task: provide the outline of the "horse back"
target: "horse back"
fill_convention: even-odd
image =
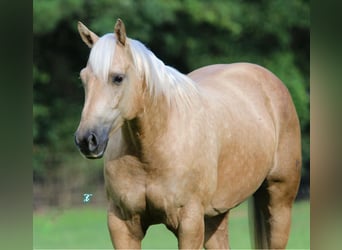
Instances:
[[[291,97],[289,91],[279,78],[267,69],[255,64],[247,63],[234,63],[232,64],[220,64],[203,67],[191,72],[188,76],[194,80],[202,91],[204,97],[207,101],[208,105],[214,109],[223,111],[229,117],[235,120],[242,116],[241,121],[247,117],[251,119],[263,120],[266,125],[273,130],[276,138],[282,130],[282,123],[289,123],[293,129],[299,129],[299,124],[298,117]]]

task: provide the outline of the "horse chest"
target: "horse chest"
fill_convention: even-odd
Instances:
[[[128,213],[132,214],[137,213],[145,213],[150,209],[162,212],[168,209],[177,200],[174,198],[177,194],[172,186],[172,183],[163,181],[163,179],[158,177],[152,179],[146,172],[143,167],[141,162],[137,158],[130,156],[125,156],[117,160],[106,162],[104,174],[106,185],[107,193],[116,206],[123,210],[123,213]]]
[[[146,174],[144,170],[140,161],[136,158],[132,156],[127,155],[117,160],[111,161],[105,163],[105,169],[104,174],[106,185],[106,189],[110,199],[113,201],[116,206],[122,209],[123,213],[129,213],[131,214],[140,213],[145,210],[146,205],[145,198],[145,184]]]
[[[153,219],[154,223],[164,223],[172,228],[177,228],[179,220],[179,214],[181,209],[186,203],[186,196],[184,192],[180,192],[179,188],[176,184],[174,185],[172,180],[164,180],[162,178],[155,180],[149,180],[146,186],[145,194],[146,198],[146,211],[145,211],[147,215],[153,215]]]

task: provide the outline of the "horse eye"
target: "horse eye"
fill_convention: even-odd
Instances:
[[[124,76],[122,75],[116,74],[118,75],[113,75],[112,78],[112,82],[117,85],[121,85],[121,84],[123,80]]]

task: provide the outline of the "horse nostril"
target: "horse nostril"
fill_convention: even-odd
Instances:
[[[79,141],[76,134],[74,136],[74,141],[77,147],[78,145],[79,147]]]
[[[90,152],[94,151],[98,146],[98,141],[95,134],[91,133],[88,138],[88,147]]]

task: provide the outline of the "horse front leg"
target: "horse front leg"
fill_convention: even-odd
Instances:
[[[145,232],[142,228],[140,219],[140,215],[133,215],[127,219],[123,219],[121,212],[118,208],[113,205],[110,205],[108,211],[108,226],[112,243],[115,249],[141,249],[141,242],[145,234]]]
[[[178,245],[179,249],[202,249],[204,240],[204,216],[203,207],[198,203],[191,203],[183,207],[181,211],[181,215],[178,230]]]
[[[205,249],[229,249],[228,234],[228,212],[221,214],[214,217],[211,217],[205,218],[205,238],[204,243]]]

